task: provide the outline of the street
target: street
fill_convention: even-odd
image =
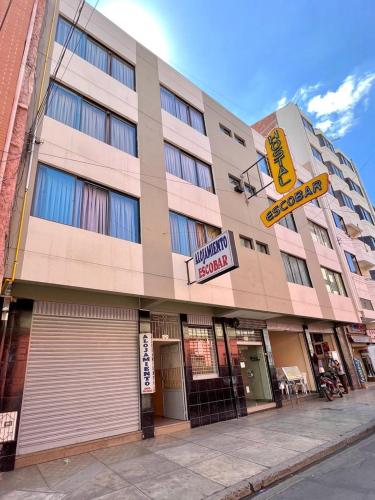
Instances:
[[[282,500],[314,500],[318,499],[343,500],[366,500],[375,499],[375,434],[368,438],[327,459],[260,493],[250,497],[259,500],[269,500],[273,499]]]

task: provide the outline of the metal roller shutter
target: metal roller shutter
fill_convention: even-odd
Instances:
[[[138,331],[137,312],[119,308],[104,308],[39,302],[35,304],[31,332],[31,338],[22,409],[17,454],[24,454],[139,430]]]

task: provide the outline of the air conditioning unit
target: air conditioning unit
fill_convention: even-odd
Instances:
[[[234,187],[234,191],[238,192],[239,193],[243,193],[244,191],[244,187],[242,183],[240,183],[235,186]]]

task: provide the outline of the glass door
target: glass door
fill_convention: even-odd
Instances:
[[[272,402],[272,394],[266,361],[262,345],[238,345],[240,361],[241,373],[243,381],[247,406],[248,407],[256,406],[265,403]]]

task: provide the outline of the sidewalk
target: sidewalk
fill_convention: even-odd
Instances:
[[[295,471],[375,431],[375,389],[354,392],[342,399],[336,399],[331,403],[318,399],[301,403],[297,406],[268,411],[229,421],[158,437],[150,440],[110,448],[25,468],[2,474],[0,485],[0,498],[10,500],[28,499],[43,500],[77,499],[124,500],[166,499],[181,500],[239,498]]]

